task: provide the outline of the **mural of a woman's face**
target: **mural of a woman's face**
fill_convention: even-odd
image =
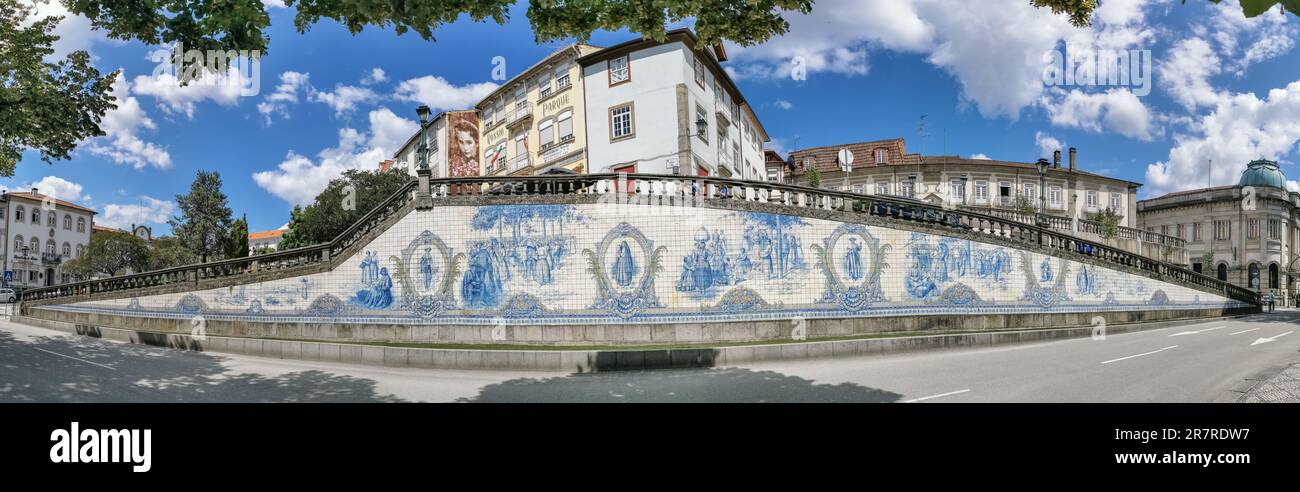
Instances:
[[[476,143],[474,137],[470,132],[464,131],[457,131],[456,143],[462,155],[468,158],[474,157],[476,152]]]

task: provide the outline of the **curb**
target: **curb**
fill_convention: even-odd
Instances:
[[[625,370],[711,367],[763,361],[831,358],[1016,344],[1092,336],[1093,327],[1046,329],[804,342],[758,345],[646,350],[493,350],[392,347],[358,344],[178,334],[85,325],[14,315],[10,321],[83,336],[190,351],[223,353],[296,360],[346,363],[390,367],[473,370],[512,370],[586,373]],[[1236,318],[1237,316],[1173,320],[1107,326],[1107,335]]]

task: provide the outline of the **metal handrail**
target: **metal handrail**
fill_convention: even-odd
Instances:
[[[1061,254],[1087,256],[1102,262],[1143,271],[1161,280],[1172,281],[1247,303],[1260,304],[1257,292],[1152,258],[1016,220],[963,209],[949,210],[923,201],[899,197],[860,194],[772,182],[747,181],[727,178],[645,174],[605,174],[526,176],[491,176],[430,179],[429,190],[433,199],[502,195],[598,194],[626,200],[630,192],[639,200],[737,200],[864,214],[921,224],[929,227],[964,233],[977,233],[1012,244],[1032,245]],[[25,300],[39,300],[182,283],[195,283],[203,279],[219,278],[320,265],[340,256],[413,201],[419,181],[413,179],[329,243],[243,258],[228,259],[130,275],[32,289],[24,294]]]

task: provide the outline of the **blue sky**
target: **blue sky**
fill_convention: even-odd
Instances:
[[[780,150],[904,136],[910,151],[1032,161],[1058,147],[1078,146],[1083,169],[1145,183],[1143,195],[1233,181],[1247,161],[1261,155],[1281,160],[1287,173],[1298,178],[1296,144],[1300,137],[1300,55],[1293,49],[1300,20],[1277,13],[1247,21],[1233,1],[1216,7],[1202,0],[1103,0],[1091,28],[1079,29],[1023,0],[960,2],[937,0],[819,0],[810,16],[790,16],[792,33],[758,47],[729,47],[729,68]],[[466,108],[494,87],[492,58],[502,56],[511,77],[563,44],[536,45],[522,3],[515,8],[507,26],[464,20],[437,30],[434,43],[387,29],[368,29],[356,37],[329,20],[300,35],[292,29],[292,10],[271,6],[270,53],[261,59],[258,95],[244,96],[210,87],[177,88],[169,78],[154,76],[153,46],[109,40],[90,30],[84,19],[64,19],[59,50],[88,49],[102,71],[125,70],[117,89],[120,108],[105,121],[109,135],[85,142],[70,160],[47,165],[29,151],[12,178],[0,180],[9,190],[33,185],[100,210],[99,223],[121,227],[143,222],[166,234],[176,194],[185,192],[198,169],[220,171],[235,214],[248,214],[251,230],[274,229],[287,221],[293,203],[305,203],[343,168],[375,166],[415,130],[414,108],[424,102],[438,110]],[[1134,87],[1044,86],[1042,54],[1068,44],[1075,48],[1151,50],[1155,68],[1150,95],[1138,96]],[[590,42],[606,46],[632,38],[632,34],[600,32]],[[807,69],[804,80],[791,79],[793,60]],[[918,122],[924,113],[928,138],[918,137]],[[1205,160],[1215,159],[1215,173],[1207,177]]]

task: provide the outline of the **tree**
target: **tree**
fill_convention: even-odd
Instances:
[[[279,245],[280,250],[313,245],[331,241],[367,213],[409,182],[410,177],[401,170],[391,169],[387,171],[369,170],[347,170],[342,176],[331,181],[316,198],[314,203],[304,208],[294,206],[288,228]]]
[[[134,272],[141,272],[147,270],[149,265],[149,251],[145,241],[129,233],[111,232],[95,232],[82,256],[72,260],[64,265],[64,270],[78,278],[92,278],[98,275],[115,276],[129,269]]]
[[[1212,270],[1214,266],[1214,261],[1215,255],[1213,251],[1207,251],[1197,259],[1202,267],[1202,273],[1206,275],[1213,275]]]
[[[239,258],[249,256],[248,225],[246,215],[235,221],[230,230],[230,234],[225,254],[225,258]]]
[[[807,186],[814,188],[820,187],[821,181],[821,175],[815,164],[807,165],[804,172],[805,181]]]
[[[154,239],[151,243],[148,260],[148,269],[152,271],[165,269],[197,263],[198,259],[180,240],[172,236],[165,236]]]
[[[1018,212],[1025,215],[1032,215],[1038,213],[1038,204],[1023,194],[1016,196],[1013,205],[1014,209]]]
[[[1107,240],[1115,238],[1118,234],[1121,220],[1119,215],[1112,208],[1107,208],[1099,212],[1090,214],[1086,218],[1098,225],[1098,234],[1102,239]]]
[[[227,197],[221,190],[222,183],[219,173],[199,171],[188,194],[175,196],[182,215],[173,217],[168,221],[176,237],[194,254],[203,262],[223,254],[226,250],[233,220],[231,210],[227,204]]]
[[[25,149],[39,150],[43,162],[50,163],[55,159],[68,159],[79,141],[104,134],[99,124],[107,110],[116,108],[111,91],[117,72],[102,76],[91,64],[90,55],[84,51],[71,52],[64,60],[53,63],[45,61],[54,54],[52,43],[60,38],[52,32],[62,17],[47,17],[23,26],[36,9],[15,0],[0,0],[0,175],[11,177]]]

